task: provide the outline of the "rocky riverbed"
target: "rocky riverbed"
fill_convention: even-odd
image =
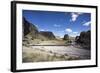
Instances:
[[[58,46],[54,44],[60,44],[55,42],[57,41],[44,41],[38,44],[26,46],[24,44],[23,49],[23,62],[38,62],[53,61],[62,61],[77,60],[84,60],[92,58],[90,56],[91,53],[90,50],[85,49],[80,47],[81,46],[74,44],[76,43],[73,43],[69,45],[67,45],[63,44],[65,42],[59,42],[61,43],[64,45],[60,45]],[[51,44],[53,46],[47,45],[51,43]]]

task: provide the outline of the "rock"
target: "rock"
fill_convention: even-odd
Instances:
[[[75,42],[77,42],[78,44],[79,40],[79,36],[76,36],[75,38]]]
[[[87,49],[91,49],[91,31],[89,29],[88,31],[84,32],[86,31],[81,32],[80,35],[81,36],[78,36],[75,38],[76,42],[82,46],[83,47]]]
[[[69,40],[69,35],[67,34],[65,34],[63,40]]]
[[[29,22],[23,17],[23,36],[25,36],[29,34],[33,37],[35,37],[33,38],[37,37],[38,33],[39,33],[37,27],[33,24]]]
[[[40,31],[40,34],[51,40],[55,39],[55,37],[53,33],[49,31]]]
[[[35,25],[31,23],[23,17],[23,40],[32,40],[36,39],[43,40],[50,40],[55,39],[55,37],[53,33],[49,31],[38,31],[38,29]]]

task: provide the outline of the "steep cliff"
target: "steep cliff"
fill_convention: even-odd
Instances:
[[[88,31],[84,32],[86,31],[81,32],[79,37],[78,35],[75,40],[76,40],[76,42],[82,46],[87,49],[91,49],[91,31],[89,29]]]

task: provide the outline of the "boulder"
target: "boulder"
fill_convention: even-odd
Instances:
[[[65,34],[63,40],[69,40],[69,35],[67,34]]]

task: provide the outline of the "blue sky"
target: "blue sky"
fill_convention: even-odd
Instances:
[[[90,13],[86,13],[70,12],[61,12],[45,11],[41,11],[27,10],[23,10],[23,17],[25,17],[27,21],[28,21],[33,24],[37,27],[39,31],[51,31],[55,34],[54,35],[62,37],[65,35],[63,34],[69,34],[70,36],[74,36],[74,37],[80,34],[80,32],[90,30],[91,28],[91,15]]]

